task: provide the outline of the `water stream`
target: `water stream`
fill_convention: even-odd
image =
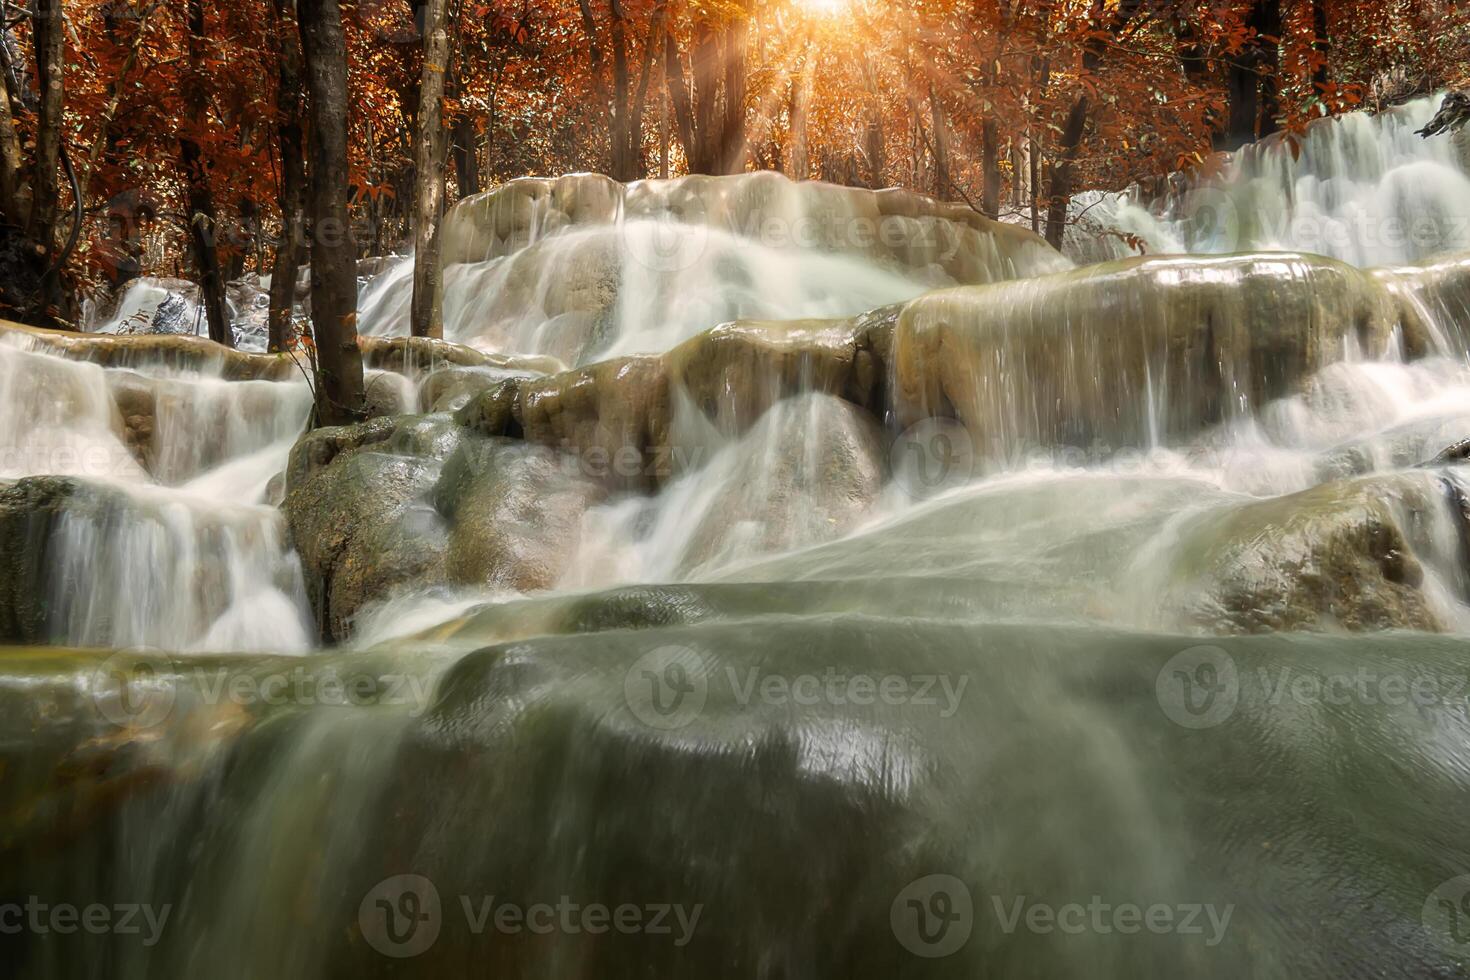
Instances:
[[[324,530],[381,542],[382,563],[343,559],[357,585],[449,534],[448,563],[484,503],[498,556],[539,576],[479,581],[407,572],[354,613],[349,642],[321,651],[310,575],[277,504],[311,396],[301,380],[228,380],[225,370],[68,358],[26,333],[0,338],[0,480],[0,625],[24,640],[0,668],[0,953],[20,977],[505,976],[513,977],[1452,976],[1470,959],[1462,921],[1470,888],[1470,474],[1450,447],[1470,437],[1470,324],[1456,263],[1411,268],[1469,247],[1470,185],[1452,143],[1417,140],[1428,103],[1314,127],[1297,157],[1280,145],[1250,149],[1215,180],[1149,206],[1123,201],[1108,220],[1190,257],[1080,269],[1031,240],[904,199],[758,176],[620,186],[588,177],[524,182],[458,209],[449,224],[445,336],[490,354],[548,356],[576,368],[632,357],[567,385],[517,367],[374,374],[411,411],[476,378],[546,385],[547,425],[583,439],[586,404],[619,421],[655,401],[670,464],[654,478],[589,490],[587,454],[525,432],[491,445],[498,498],[442,499],[471,444],[444,415],[398,423],[349,462],[378,481],[335,485],[324,506],[401,492],[380,522]],[[712,346],[690,365],[675,357],[705,330],[733,320],[804,321],[780,385]],[[362,291],[364,333],[404,333],[412,270],[400,261]],[[138,928],[67,928],[54,909],[97,906]],[[1382,240],[1385,224],[1430,218],[1438,231],[1408,245]],[[669,363],[684,365],[668,389],[607,387]],[[1205,197],[1234,216],[1228,241],[1196,221]],[[860,339],[836,384],[827,365],[849,335]],[[1348,265],[1269,253],[1322,252]]]

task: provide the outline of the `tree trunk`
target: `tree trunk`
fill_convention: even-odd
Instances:
[[[929,97],[933,135],[934,193],[941,200],[949,200],[953,192],[950,165],[950,152],[949,129],[944,108],[932,84],[929,89]]]
[[[631,131],[632,100],[628,52],[626,17],[619,0],[610,0],[611,17],[612,73],[612,89],[609,101],[609,121],[611,152],[611,176],[616,180],[624,182],[634,180],[639,176],[635,150],[635,138]]]
[[[1046,231],[1046,239],[1055,248],[1060,250],[1063,241],[1071,198],[1073,193],[1075,164],[1086,126],[1090,103],[1087,95],[1080,95],[1073,104],[1064,128],[1057,158],[1053,165],[1048,194],[1049,198]]]
[[[39,116],[37,124],[36,163],[28,228],[29,238],[44,246],[48,257],[54,253],[54,233],[59,207],[59,169],[64,107],[64,63],[65,31],[61,0],[35,0],[33,7],[33,39],[40,90]]]
[[[883,124],[883,109],[876,69],[871,58],[864,54],[862,62],[862,73],[868,96],[868,116],[864,132],[863,152],[867,166],[867,186],[875,190],[884,188],[886,184],[886,142]]]
[[[6,222],[18,228],[22,226],[26,220],[21,201],[21,173],[22,161],[19,138],[12,114],[8,71],[0,70],[0,214]]]
[[[696,29],[692,59],[693,92],[692,96],[694,117],[693,146],[686,146],[691,172],[712,175],[722,171],[717,161],[719,140],[717,131],[720,48],[717,37],[707,20],[702,19]]]
[[[310,103],[309,122],[311,155],[310,204],[312,220],[312,319],[317,355],[317,420],[323,425],[341,425],[361,420],[367,415],[362,362],[356,331],[356,255],[348,208],[348,98],[346,52],[338,0],[297,0]]]
[[[66,298],[63,293],[60,269],[62,258],[58,253],[55,233],[60,203],[59,167],[63,157],[65,42],[65,23],[61,0],[34,0],[32,27],[40,94],[36,141],[36,163],[32,185],[32,197],[27,236],[38,248],[46,265],[37,299],[40,308],[32,312],[37,323],[59,326],[65,319]]]
[[[1258,74],[1260,89],[1260,106],[1256,129],[1256,138],[1262,138],[1278,131],[1281,112],[1279,92],[1280,86],[1280,40],[1282,31],[1281,0],[1260,0],[1257,7],[1258,19]]]
[[[275,0],[278,59],[278,82],[277,107],[280,114],[277,132],[281,171],[280,202],[282,232],[273,264],[268,319],[268,344],[271,352],[285,350],[290,342],[301,246],[305,239],[303,224],[306,192],[302,92],[304,82],[302,60],[294,0]]]
[[[723,118],[720,129],[719,167],[721,173],[740,173],[746,169],[748,149],[745,114],[746,110],[747,85],[746,64],[749,28],[748,0],[736,3],[739,9],[724,32],[724,59]]]
[[[1227,91],[1230,106],[1227,127],[1215,140],[1216,150],[1233,150],[1276,131],[1280,114],[1277,79],[1279,71],[1280,0],[1254,0],[1247,25],[1256,32],[1255,38],[1230,64],[1227,70]]]
[[[982,125],[982,162],[983,180],[981,210],[988,217],[999,218],[1002,180],[1001,180],[998,126],[994,118],[987,116]]]
[[[227,347],[234,347],[233,338],[226,311],[224,283],[216,247],[217,223],[207,167],[200,146],[193,139],[182,138],[180,142],[180,164],[188,184],[187,215],[191,248],[195,261],[210,339]],[[207,111],[199,78],[201,56],[200,45],[206,36],[203,0],[188,0],[187,46],[192,78],[187,101],[192,120],[202,120]]]
[[[1313,74],[1314,85],[1318,94],[1324,93],[1330,79],[1330,64],[1331,42],[1327,6],[1327,0],[1312,0],[1314,39],[1313,50],[1317,60]]]
[[[680,141],[685,150],[686,162],[690,173],[698,173],[698,151],[695,120],[692,102],[683,69],[682,59],[673,31],[664,36],[666,90],[672,103],[675,122]]]
[[[412,336],[443,338],[443,277],[440,234],[444,208],[444,190],[447,136],[443,121],[446,71],[451,54],[446,0],[427,0],[425,15],[425,45],[415,157],[416,182],[414,287],[411,318]]]
[[[808,109],[810,94],[810,66],[808,62],[812,55],[810,45],[806,50],[802,69],[791,78],[790,85],[790,110],[791,148],[789,155],[789,177],[798,181],[810,179],[810,162],[807,127]]]

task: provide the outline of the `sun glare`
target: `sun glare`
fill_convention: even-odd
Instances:
[[[849,5],[850,0],[798,0],[799,4],[813,15],[823,17],[832,17],[844,12]]]

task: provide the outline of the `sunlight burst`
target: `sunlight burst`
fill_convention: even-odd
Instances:
[[[850,0],[798,0],[799,5],[803,7],[811,14],[822,17],[832,17],[840,14],[847,10],[850,5]]]

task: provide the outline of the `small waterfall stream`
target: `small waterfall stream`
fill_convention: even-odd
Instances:
[[[772,174],[621,185],[586,175],[518,182],[457,206],[446,227],[446,338],[480,353],[405,355],[368,373],[388,417],[292,456],[311,410],[305,381],[139,357],[88,358],[26,332],[0,332],[0,626],[25,644],[0,669],[0,952],[22,977],[499,976],[513,977],[1448,976],[1465,960],[1453,913],[1470,889],[1470,652],[1470,359],[1469,178],[1455,144],[1412,137],[1431,105],[1314,125],[1297,152],[1268,143],[1159,201],[1103,200],[1096,219],[1179,256],[1077,267],[1027,234],[912,195],[792,183]],[[1020,928],[1009,910],[1081,905],[1198,916],[1206,931]],[[144,931],[7,931],[7,907],[140,908]],[[362,289],[361,330],[378,339],[406,333],[412,264],[399,260]],[[177,298],[146,283],[126,297],[103,334]],[[607,446],[634,450],[632,470],[591,473]],[[350,597],[346,643],[321,650],[320,637]],[[1384,239],[1389,225],[1428,222],[1420,238]]]
[[[1273,138],[1225,158],[1217,175],[1178,181],[1164,195],[1151,199],[1143,193],[1082,195],[1076,204],[1090,230],[1106,229],[1135,238],[1151,254],[1218,253],[1251,250],[1285,250],[1327,255],[1362,267],[1402,265],[1470,249],[1470,145],[1465,137],[1424,140],[1415,134],[1434,117],[1439,98],[1422,98],[1375,116],[1357,112],[1312,123],[1301,136],[1289,138]],[[1076,245],[1094,260],[1131,254],[1124,238],[1076,236]]]

